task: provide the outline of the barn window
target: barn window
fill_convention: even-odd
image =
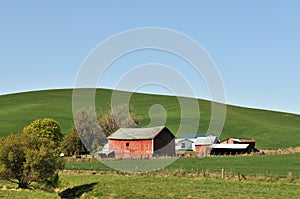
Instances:
[[[128,141],[126,144],[126,147],[130,146],[129,145]]]
[[[181,148],[185,148],[185,143],[181,143]]]

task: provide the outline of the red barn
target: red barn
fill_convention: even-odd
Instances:
[[[206,137],[198,137],[195,142],[195,150],[199,155],[201,157],[209,155],[210,153],[211,146],[216,143],[218,143],[218,138],[215,136],[208,136]]]
[[[169,129],[164,126],[158,126],[160,127],[142,128],[121,128],[114,133],[110,136],[108,138],[109,147],[109,151],[115,151],[115,158],[145,158],[155,156],[175,156],[175,137],[169,130]]]

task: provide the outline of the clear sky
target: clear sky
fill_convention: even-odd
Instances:
[[[123,31],[134,28],[151,27],[159,27],[173,29],[188,35],[202,45],[214,61],[218,68],[223,80],[226,91],[226,102],[230,104],[291,112],[300,114],[300,94],[299,90],[300,80],[300,1],[295,1],[183,1],[55,1],[27,1],[1,0],[0,8],[0,95],[11,93],[35,90],[73,87],[80,66],[91,50],[97,45],[109,37]],[[174,57],[169,59],[169,55],[155,52],[145,52],[141,54],[129,55],[119,60],[111,74],[122,74],[118,68],[123,64],[127,63],[127,67],[152,61],[173,64],[180,68],[181,61]],[[102,87],[112,87],[113,78],[109,74],[103,80]],[[208,94],[199,90],[198,97],[209,99]],[[197,83],[192,81],[192,85],[198,90]]]

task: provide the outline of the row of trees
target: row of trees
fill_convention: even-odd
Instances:
[[[63,159],[59,157],[60,151],[70,155],[79,154],[86,154],[90,152],[97,151],[105,143],[106,137],[110,135],[121,127],[138,127],[141,121],[135,114],[133,110],[128,113],[126,105],[121,105],[106,113],[102,114],[96,119],[91,110],[80,110],[77,114],[70,134],[64,138],[59,123],[52,119],[46,118],[33,121],[30,125],[26,126],[21,133],[11,135],[6,138],[0,138],[0,178],[13,181],[17,181],[19,188],[27,188],[32,182],[36,182],[46,186],[55,187],[59,180],[58,171],[64,168],[64,164]]]
[[[120,128],[124,127],[130,128],[139,127],[141,122],[141,118],[136,115],[134,109],[128,109],[127,105],[120,105],[115,107],[111,110],[105,113],[100,114],[98,118],[94,115],[92,110],[88,110],[82,109],[78,111],[74,120],[74,124],[72,128],[71,133],[67,136],[62,144],[62,148],[66,154],[70,155],[79,154],[85,154],[91,152],[99,151],[103,145],[107,142],[106,138]]]

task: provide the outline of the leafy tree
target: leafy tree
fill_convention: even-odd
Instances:
[[[106,137],[110,136],[113,133],[120,128],[138,128],[141,122],[141,118],[136,115],[134,109],[129,109],[127,104],[122,104],[117,106],[116,106],[111,110],[106,113],[100,115],[99,120],[99,125],[101,126],[102,130]]]
[[[82,109],[77,112],[77,113],[74,121],[76,129],[81,140],[81,141],[84,145],[88,151],[93,152],[91,151],[96,151],[101,144],[105,139],[104,135],[102,133],[101,129],[98,124],[97,118],[92,109],[88,110]]]
[[[60,125],[55,120],[48,118],[43,118],[45,119],[40,119],[33,121],[30,125],[26,126],[23,130],[23,132],[36,135],[38,137],[43,138],[47,138],[53,141],[57,147],[61,142],[63,138],[63,134],[62,136]]]
[[[92,152],[97,150],[107,142],[106,138],[117,130],[122,127],[138,127],[141,121],[140,117],[137,117],[133,109],[129,110],[127,105],[118,105],[111,110],[105,113],[101,114],[98,119],[92,109],[88,110],[82,109],[77,112],[75,119],[75,126],[79,136],[82,142],[88,151]]]
[[[63,168],[64,164],[62,159],[57,155],[56,146],[53,140],[46,138],[37,137],[37,135],[25,133],[24,132],[17,134],[11,135],[2,141],[0,149],[0,178],[8,180],[17,180],[19,188],[27,188],[32,182],[36,182],[44,185],[53,187],[57,185],[59,179],[58,174],[58,170]]]
[[[62,143],[62,147],[65,152],[70,155],[79,154],[87,154],[88,152],[88,151],[81,141],[81,140],[75,127],[76,126],[73,126],[72,131],[64,140]]]

